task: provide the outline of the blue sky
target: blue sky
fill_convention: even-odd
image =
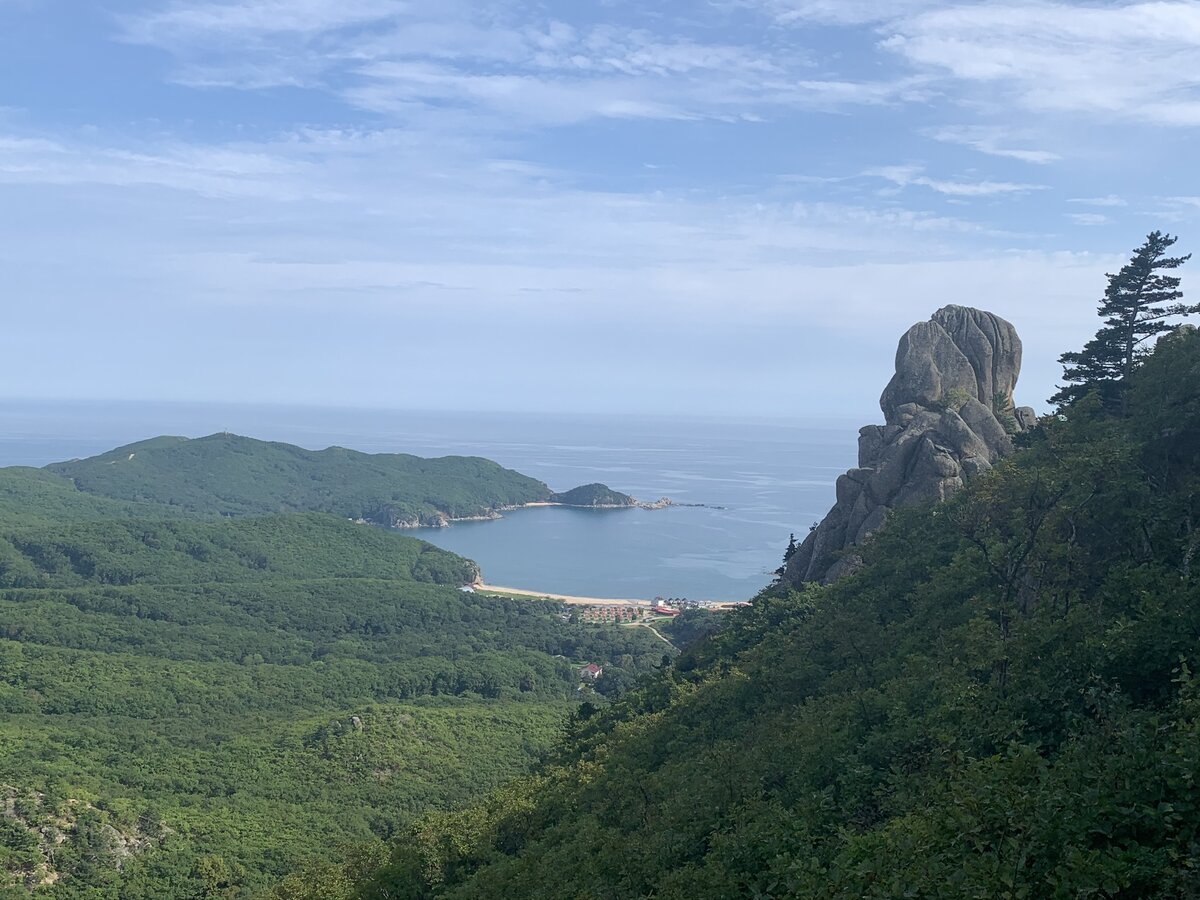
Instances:
[[[892,0],[712,0],[708,2],[375,0],[0,0],[0,267],[6,312],[0,345],[5,396],[256,401],[395,407],[868,416],[888,375],[898,334],[948,302],[984,306],[1015,322],[1027,346],[1019,400],[1037,405],[1053,390],[1057,355],[1092,334],[1104,279],[1153,228],[1180,234],[1179,251],[1200,247],[1200,2],[1101,3]]]

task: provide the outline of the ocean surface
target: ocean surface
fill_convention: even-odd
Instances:
[[[682,505],[659,510],[587,510],[547,507],[512,511],[497,521],[457,523],[446,529],[423,529],[406,532],[477,561],[488,583],[557,593],[604,597],[650,598],[657,596],[712,600],[745,600],[770,581],[792,532],[799,538],[833,505],[835,477],[855,464],[858,420],[761,420],[422,412],[215,405],[0,401],[0,465],[38,465],[92,454],[163,433],[196,437],[224,430],[318,449],[335,444],[368,452],[405,452],[425,456],[460,454],[486,457],[542,480],[558,491],[597,481],[646,501],[666,496]]]

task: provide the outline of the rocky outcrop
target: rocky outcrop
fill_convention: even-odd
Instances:
[[[954,305],[939,309],[929,321],[916,324],[901,338],[896,356],[896,371],[880,399],[885,425],[870,425],[860,429],[858,466],[837,479],[835,506],[808,536],[784,567],[783,580],[788,583],[830,582],[854,570],[860,562],[852,550],[885,523],[889,510],[905,505],[945,499],[970,478],[989,469],[1012,449],[1012,435],[1033,426],[1037,418],[1030,408],[1014,408],[1013,393],[1021,365],[1021,344],[1013,325],[991,313]]]

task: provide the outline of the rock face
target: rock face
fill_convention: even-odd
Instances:
[[[943,500],[963,485],[964,481],[990,468],[1013,449],[1011,435],[1032,426],[1037,420],[1031,408],[1013,408],[1013,392],[1021,364],[1021,343],[1012,325],[991,313],[954,305],[939,309],[929,321],[916,324],[901,338],[896,356],[896,372],[879,400],[887,424],[866,426],[859,431],[859,465],[838,478],[835,506],[809,535],[784,568],[783,581],[794,584],[810,581],[828,583],[854,570],[860,562],[851,549],[884,524],[889,510],[903,505]]]

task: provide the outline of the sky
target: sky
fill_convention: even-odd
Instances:
[[[948,302],[982,307],[1014,322],[1026,345],[1018,401],[1042,408],[1061,371],[1055,359],[1094,333],[1104,280],[1153,229],[1178,234],[1180,254],[1200,246],[1200,0],[1122,3],[898,0],[476,0],[0,0],[0,396],[283,403],[392,408],[875,417],[900,333]]]

